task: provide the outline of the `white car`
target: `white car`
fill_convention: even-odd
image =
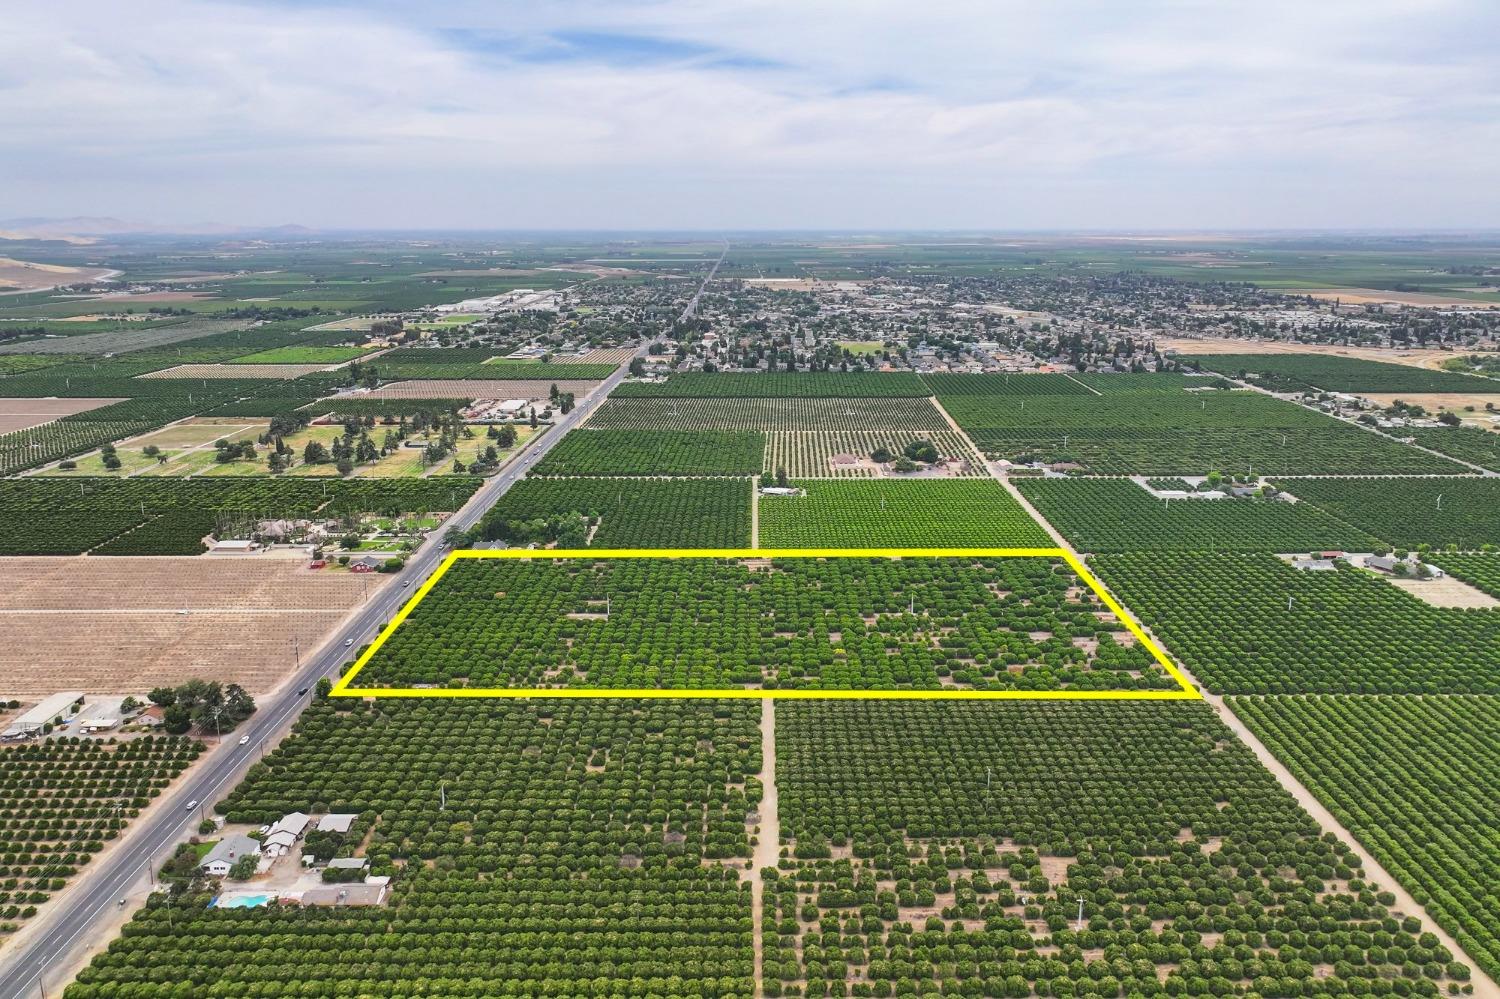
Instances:
[[[248,744],[251,738],[247,735],[243,735],[239,741],[239,745],[243,746]]]
[[[185,810],[190,812],[197,808],[199,802],[196,800],[192,800],[186,806]]]
[[[354,639],[349,637],[344,643],[345,648],[350,647],[354,644]]]

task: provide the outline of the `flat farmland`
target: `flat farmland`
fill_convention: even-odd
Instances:
[[[309,571],[301,561],[258,557],[0,558],[0,577],[8,581],[0,596],[0,629],[7,637],[0,654],[0,671],[12,696],[41,697],[61,689],[79,689],[94,693],[139,694],[157,685],[175,685],[193,679],[238,683],[256,695],[272,691],[295,665],[293,642],[307,655],[351,608],[390,577]]]
[[[454,398],[501,400],[515,399],[546,400],[551,385],[555,384],[560,392],[573,394],[580,399],[600,384],[593,380],[568,379],[564,372],[559,379],[552,381],[537,379],[414,379],[396,382],[349,398],[359,400],[449,399]],[[321,404],[310,408],[321,409]]]
[[[889,467],[876,464],[869,456],[882,446],[894,454],[900,454],[906,445],[920,440],[931,442],[948,462],[938,469],[920,474],[947,477],[984,477],[988,475],[982,459],[962,435],[952,431],[919,432],[899,430],[843,431],[778,431],[767,434],[765,472],[785,470],[790,477],[800,479],[835,478],[877,478],[895,474]]]
[[[469,559],[457,561],[354,678],[351,690],[371,687],[464,686],[486,689],[580,687],[678,689],[1173,690],[1177,683],[1063,561],[1049,558],[774,558],[765,559]]]
[[[771,431],[831,431],[846,432],[880,430],[922,432],[950,431],[952,427],[929,398],[618,398],[615,392],[590,415],[587,426],[603,429],[742,430]]]
[[[14,432],[47,423],[65,416],[69,416],[125,401],[122,397],[110,398],[70,398],[66,399],[48,398],[38,399],[16,398],[0,398],[0,433]]]
[[[277,363],[203,363],[179,365],[137,376],[148,379],[259,379],[276,380],[296,378],[322,371],[330,365],[326,363],[295,364]]]

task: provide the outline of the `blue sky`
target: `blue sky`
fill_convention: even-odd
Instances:
[[[1151,228],[1500,227],[1496,164],[1500,162],[1500,5],[1488,0],[1212,0],[892,2],[622,2],[365,3],[18,0],[0,37],[0,217],[90,214],[184,223],[198,221],[374,228]]]

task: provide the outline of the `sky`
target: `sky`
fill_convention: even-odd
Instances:
[[[1057,229],[1500,228],[1500,4],[1492,0],[738,0],[445,0],[441,3],[151,0],[9,0],[0,32],[0,217],[99,215],[167,223],[301,224],[317,228],[995,230]]]

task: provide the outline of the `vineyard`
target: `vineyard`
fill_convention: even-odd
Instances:
[[[1370,888],[1348,846],[1325,834],[1205,706],[1153,704],[880,704],[783,704],[776,712],[782,838],[792,856],[767,876],[764,923],[777,933],[765,956],[766,995],[828,996],[857,995],[1071,996],[1232,995],[1280,996],[1398,994],[1437,996],[1442,980],[1466,981],[1469,972],[1413,919],[1397,920],[1388,898]]]
[[[65,887],[69,879],[111,840],[179,775],[204,748],[200,743],[185,738],[148,736],[126,741],[61,738],[17,747],[0,746],[0,941],[37,912],[36,908]]]
[[[987,479],[976,480],[797,481],[803,496],[762,496],[759,501],[759,543],[765,548],[829,547],[834,548],[966,547],[1049,547],[1050,538],[999,484]]]
[[[1172,654],[1212,691],[1228,693],[1500,693],[1500,611],[1438,609],[1367,571],[1350,567],[1326,572],[1302,571],[1271,554],[1243,555],[1155,552],[1098,556],[1090,564],[1119,599],[1162,639]]]
[[[925,433],[951,431],[951,427],[931,401],[925,398],[859,399],[667,399],[619,398],[618,389],[590,415],[588,427],[602,429],[639,429],[772,431],[814,431],[837,432],[901,431]]]
[[[1328,392],[1385,393],[1500,392],[1500,381],[1475,376],[1430,370],[1402,364],[1392,364],[1355,358],[1305,354],[1211,354],[1181,357],[1183,362],[1235,377],[1243,373],[1257,375],[1256,381],[1278,391],[1300,391],[1317,388]]]
[[[581,429],[566,435],[534,469],[534,474],[542,476],[663,475],[669,476],[758,475],[763,468],[765,440],[762,435],[750,432],[650,430],[597,430]]]
[[[729,687],[877,689],[962,687],[987,690],[1170,689],[1176,684],[1063,564],[1039,557],[994,559],[782,559],[767,563],[724,560],[464,560],[456,563],[355,678],[358,686],[456,685],[488,688],[578,686],[720,689]]]
[[[1494,834],[1500,823],[1494,792],[1494,775],[1500,771],[1500,701],[1485,697],[1401,698],[1343,697],[1233,698],[1233,709],[1371,852],[1490,975],[1500,975],[1500,898],[1493,889],[1500,880],[1500,842]]]
[[[621,398],[872,398],[923,397],[933,394],[917,375],[910,373],[814,373],[810,372],[768,373],[691,373],[673,374],[662,383],[625,382],[612,395]]]
[[[961,435],[950,430],[919,433],[892,429],[886,430],[829,432],[815,431],[774,431],[767,435],[764,469],[768,472],[783,470],[792,478],[868,478],[886,474],[869,457],[882,447],[893,455],[900,455],[904,447],[915,441],[930,441],[944,458],[967,464],[950,466],[953,475],[967,477],[987,476],[982,460]]]
[[[1318,506],[1338,518],[1378,536],[1392,544],[1407,547],[1456,545],[1463,549],[1476,549],[1485,544],[1500,544],[1500,478],[1395,479],[1351,478],[1287,480],[1275,483],[1303,501]]]
[[[230,819],[267,822],[289,810],[357,812],[373,829],[365,851],[375,872],[395,876],[390,907],[206,909],[207,897],[154,898],[64,994],[70,999],[179,995],[305,995],[672,996],[745,999],[753,995],[750,889],[729,863],[749,854],[747,815],[759,799],[760,748],[753,708],[704,702],[580,704],[543,701],[503,704],[386,701],[338,712],[321,703],[304,712],[293,735],[218,806]]]
[[[1370,551],[1382,545],[1378,539],[1310,505],[1260,498],[1216,498],[1158,499],[1128,479],[1051,479],[1017,479],[1016,486],[1036,508],[1078,550],[1097,553],[1168,550],[1211,552],[1298,552],[1324,550]]]
[[[750,545],[752,486],[743,480],[723,479],[685,480],[653,479],[560,479],[528,478],[515,484],[485,515],[481,526],[482,540],[495,540],[520,533],[529,540],[556,541],[573,531],[577,536],[568,538],[568,547],[645,548],[703,547],[738,548]]]

